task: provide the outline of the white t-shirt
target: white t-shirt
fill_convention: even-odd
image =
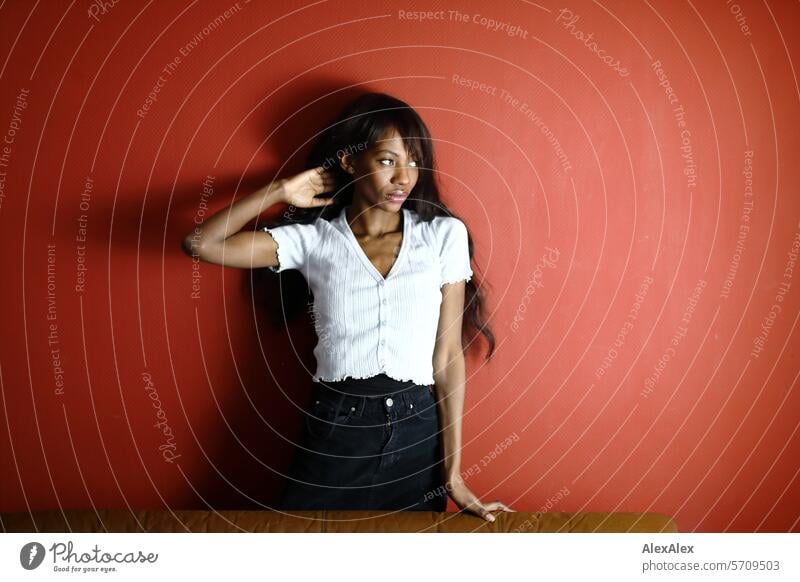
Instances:
[[[403,238],[398,256],[385,280],[365,254],[347,222],[344,209],[332,220],[319,219],[312,224],[294,224],[262,228],[277,241],[279,266],[269,268],[276,273],[288,269],[298,269],[303,273],[314,296],[313,318],[318,338],[314,353],[318,365],[313,381],[335,381],[349,378],[366,378],[382,373],[401,381],[411,381],[419,385],[433,385],[433,354],[442,298],[441,289],[443,284],[472,279],[466,226],[458,218],[439,215],[429,222],[422,222],[415,211],[403,207]]]

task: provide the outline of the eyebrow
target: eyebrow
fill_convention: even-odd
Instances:
[[[391,150],[385,149],[379,149],[381,150],[377,150],[376,153],[386,152],[395,156],[399,156],[400,155]],[[413,155],[412,153],[412,157],[414,157]]]

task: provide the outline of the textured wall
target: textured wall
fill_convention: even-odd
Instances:
[[[194,221],[279,176],[300,170],[308,141],[344,102],[361,90],[382,90],[416,106],[434,134],[444,199],[469,225],[499,347],[493,362],[484,364],[479,344],[469,355],[463,470],[471,488],[485,500],[498,498],[521,510],[659,511],[675,517],[682,531],[800,531],[798,348],[800,217],[798,198],[798,4],[791,2],[506,2],[489,3],[296,2],[47,2],[5,2],[0,9],[0,135],[0,235],[3,271],[0,348],[2,511],[33,508],[260,507],[273,501],[292,450],[313,365],[313,323],[283,324],[278,277],[250,278],[250,272],[195,263],[179,250]]]

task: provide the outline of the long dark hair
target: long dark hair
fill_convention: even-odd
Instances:
[[[337,189],[334,193],[335,203],[319,208],[304,208],[292,207],[279,219],[266,225],[275,226],[293,223],[311,223],[319,219],[329,220],[339,215],[342,209],[351,204],[355,186],[351,175],[341,168],[339,161],[346,153],[356,157],[372,148],[386,131],[394,129],[399,133],[407,147],[408,154],[417,160],[419,170],[417,182],[402,206],[416,212],[421,220],[427,222],[438,216],[452,216],[460,219],[442,202],[437,184],[433,144],[428,128],[415,110],[403,101],[384,93],[372,92],[363,94],[345,106],[334,121],[317,138],[306,161],[306,169],[322,166],[332,171],[336,178]],[[483,334],[488,344],[486,360],[490,360],[495,348],[495,337],[485,317],[485,301],[476,269],[473,265],[473,278],[466,283],[462,333],[473,332]],[[474,254],[472,238],[467,228],[469,253],[471,264]],[[297,293],[287,293],[284,297],[295,298]],[[291,305],[285,311],[294,312]],[[467,348],[472,344],[468,340]]]

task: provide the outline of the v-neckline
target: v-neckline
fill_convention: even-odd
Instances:
[[[402,224],[403,236],[400,245],[400,249],[396,258],[385,278],[382,274],[381,274],[366,254],[364,250],[359,243],[349,224],[347,217],[347,209],[349,206],[342,208],[341,218],[347,237],[355,248],[355,250],[362,262],[371,273],[379,282],[384,283],[389,280],[398,269],[401,262],[404,256],[410,229],[409,211],[405,208],[401,208],[403,225]]]

